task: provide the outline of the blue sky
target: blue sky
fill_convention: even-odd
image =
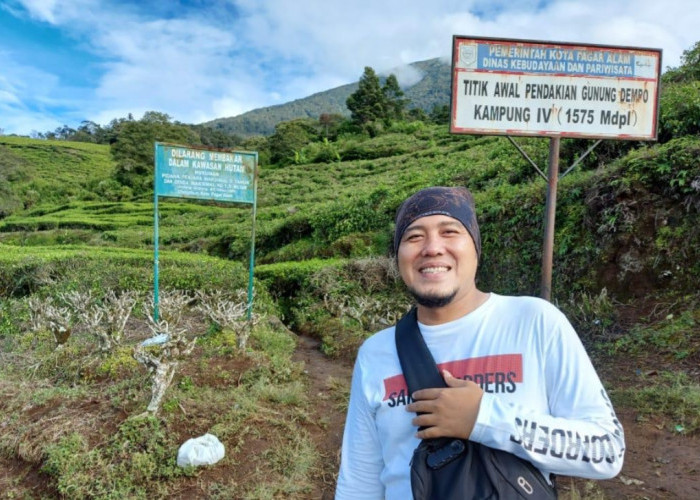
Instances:
[[[452,34],[662,48],[664,68],[679,66],[682,53],[699,41],[700,0],[471,0],[205,0],[0,0],[0,128],[5,134],[45,132],[65,124],[76,128],[84,119],[103,124],[131,113],[138,118],[147,110],[163,111],[183,123],[198,123],[220,117],[234,116],[255,108],[284,103],[357,80],[366,65],[384,73],[411,62],[450,55]],[[421,75],[398,72],[399,80],[408,83]]]

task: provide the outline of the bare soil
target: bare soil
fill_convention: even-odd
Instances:
[[[303,361],[306,367],[305,371],[308,375],[309,393],[315,402],[311,405],[317,412],[317,421],[324,419],[328,422],[327,426],[318,426],[312,430],[312,436],[323,456],[324,464],[322,473],[318,479],[312,498],[326,500],[333,499],[337,473],[340,460],[340,450],[345,419],[345,412],[343,407],[333,400],[327,397],[329,382],[336,380],[347,383],[348,388],[352,373],[352,364],[344,359],[332,360],[327,357],[319,350],[320,342],[307,336],[300,336],[297,350],[294,357],[295,361]]]

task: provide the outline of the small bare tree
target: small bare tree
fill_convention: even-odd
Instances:
[[[113,291],[109,291],[104,300],[103,305],[105,320],[105,332],[104,346],[110,349],[112,345],[118,345],[121,343],[126,325],[137,301],[138,296],[136,292],[130,291],[124,292],[120,295],[116,295]]]
[[[105,348],[102,332],[103,328],[102,322],[104,315],[103,309],[98,305],[93,305],[83,314],[83,320],[89,332],[94,332],[100,342],[101,350],[103,351],[110,350]]]
[[[198,291],[196,293],[196,298],[198,302],[196,309],[212,322],[216,324],[223,329],[228,329],[232,331],[236,334],[239,349],[244,350],[246,347],[248,338],[254,325],[258,323],[259,317],[253,314],[250,321],[247,320],[247,312],[248,306],[246,298],[246,293],[240,290],[235,293],[233,298],[228,297],[220,289],[209,293]]]
[[[173,329],[166,320],[155,321],[152,316],[148,315],[150,328],[155,336],[151,338],[162,338],[163,342],[150,342],[146,341],[137,345],[134,349],[133,357],[141,364],[147,368],[152,375],[152,397],[145,414],[155,414],[159,409],[164,395],[171,383],[177,367],[180,361],[191,353],[195,346],[196,339],[187,339],[185,335],[185,329]]]
[[[59,293],[58,296],[64,303],[77,317],[81,317],[89,308],[93,300],[91,291],[86,292],[72,291],[64,293]]]
[[[29,329],[33,332],[38,332],[46,327],[46,317],[44,309],[45,307],[45,301],[36,296],[31,296],[27,299],[27,303],[29,318]]]
[[[47,329],[53,334],[56,349],[61,348],[68,340],[72,331],[74,320],[74,316],[68,308],[55,305],[54,300],[50,297],[42,299],[37,297],[32,296],[27,301],[29,316],[29,327],[31,332],[37,332]]]
[[[181,290],[171,290],[159,292],[159,302],[158,306],[159,312],[159,320],[164,320],[173,327],[179,324],[183,312],[193,299],[185,292]],[[154,296],[150,296],[145,307],[145,311],[146,315],[151,316],[155,308]]]
[[[95,304],[90,307],[84,315],[84,321],[90,331],[91,331],[98,337],[101,352],[109,352],[116,346],[121,345],[126,324],[137,301],[137,293],[132,291],[123,292],[120,296],[110,290],[105,296],[101,304]]]
[[[346,316],[357,321],[364,330],[370,331],[378,327],[383,328],[396,323],[400,318],[409,308],[408,303],[401,298],[385,300],[363,295],[356,295],[348,297],[324,297],[324,303],[329,311],[333,314],[340,316]]]
[[[56,348],[61,348],[68,340],[72,332],[74,317],[73,313],[68,308],[64,307],[55,306],[52,301],[48,300],[44,302],[44,312],[46,324],[53,335],[56,343]]]

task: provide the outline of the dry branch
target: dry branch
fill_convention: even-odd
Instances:
[[[155,337],[163,335],[165,340],[161,343],[157,343],[149,345],[139,344],[135,347],[133,355],[134,359],[147,368],[152,375],[152,396],[146,411],[147,414],[155,414],[159,409],[163,398],[172,380],[179,362],[190,354],[195,347],[196,339],[186,339],[185,329],[173,329],[166,320],[155,321],[149,314],[150,328]]]
[[[238,347],[243,351],[246,347],[248,338],[253,327],[259,320],[258,315],[251,315],[251,320],[247,321],[247,312],[248,304],[246,298],[245,292],[239,290],[234,294],[234,298],[230,298],[224,294],[220,290],[206,293],[197,290],[196,297],[198,303],[196,307],[205,317],[223,329],[229,329],[235,333],[238,341]]]

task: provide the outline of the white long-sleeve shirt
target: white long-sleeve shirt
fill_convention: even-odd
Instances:
[[[581,342],[565,316],[549,302],[537,298],[500,296],[492,293],[489,299],[476,310],[457,320],[439,325],[418,325],[439,368],[448,369],[455,377],[469,379],[481,385],[484,392],[471,440],[511,452],[532,462],[547,478],[550,473],[599,479],[613,477],[621,470],[624,454],[624,433],[604,389]],[[416,415],[405,408],[411,402],[396,350],[393,326],[368,338],[359,349],[354,368],[349,406],[345,426],[336,499],[372,499],[407,500],[411,498],[409,461],[420,440],[414,436],[417,430],[410,420]]]

